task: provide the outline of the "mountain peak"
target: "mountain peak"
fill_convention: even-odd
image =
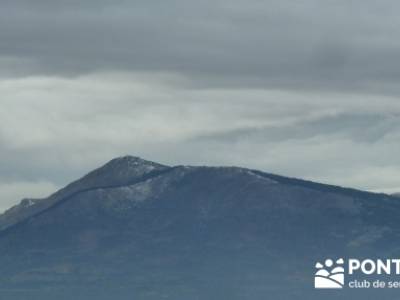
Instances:
[[[108,162],[104,165],[85,176],[85,178],[90,178],[94,177],[103,176],[118,178],[123,180],[131,178],[132,176],[135,177],[141,176],[147,173],[167,168],[167,166],[163,165],[134,156],[128,155],[125,156],[117,157]]]
[[[78,193],[98,188],[117,187],[132,184],[146,177],[154,175],[169,169],[169,167],[134,156],[124,156],[113,159],[101,167],[89,173],[76,181],[73,182],[57,192],[44,199],[24,199],[20,204],[16,205],[8,210],[0,216],[0,230],[8,227],[39,212],[67,199]]]
[[[99,168],[89,173],[77,181],[66,187],[66,189],[71,189],[72,185],[74,190],[80,190],[89,188],[125,185],[135,181],[144,176],[162,171],[170,167],[146,160],[139,157],[131,156],[124,156],[115,158]]]
[[[150,165],[148,166],[160,165],[160,164],[150,161],[141,158],[136,156],[129,155],[125,155],[125,156],[118,157],[113,159],[107,163],[106,164],[105,166],[111,166],[115,165],[120,166],[124,166],[122,165],[134,167],[135,166]]]

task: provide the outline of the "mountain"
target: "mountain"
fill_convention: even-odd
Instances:
[[[374,296],[391,300],[395,295],[388,290],[374,295],[375,291],[322,294],[313,288],[314,264],[328,257],[400,257],[400,249],[397,241],[400,234],[400,198],[280,176],[259,171],[235,167],[218,167],[166,166],[127,155],[111,161],[45,199],[26,199],[0,216],[0,295],[6,299],[78,299],[136,299],[140,300],[171,299],[175,300],[220,299],[234,300],[285,299],[366,299]]]
[[[39,213],[43,212],[47,209],[71,198],[80,193],[101,188],[115,188],[132,185],[138,181],[143,180],[148,176],[152,176],[169,168],[160,164],[147,161],[137,157],[127,156],[112,160],[102,167],[91,172],[82,178],[70,184],[49,197],[41,200],[37,199],[23,199],[20,204],[13,207],[0,216],[0,230],[5,229],[15,224]]]

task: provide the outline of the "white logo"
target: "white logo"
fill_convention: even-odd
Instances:
[[[315,274],[315,288],[320,289],[339,289],[343,288],[344,284],[344,267],[343,269],[344,260],[341,258],[334,263],[332,259],[326,259],[324,264],[318,262],[315,266],[317,270]]]

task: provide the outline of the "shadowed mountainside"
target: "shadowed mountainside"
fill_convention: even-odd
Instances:
[[[237,167],[213,167],[167,166],[128,156],[115,159],[45,199],[26,199],[0,216],[0,263],[2,270],[0,277],[0,293],[7,299],[157,299],[230,299],[319,299],[322,295],[313,289],[314,263],[327,257],[397,257],[400,253],[397,239],[400,233],[400,204],[398,198],[285,177]],[[343,291],[342,298],[363,299],[362,292],[353,295]],[[324,299],[335,299],[335,294],[327,294]],[[384,299],[385,293],[376,294]]]

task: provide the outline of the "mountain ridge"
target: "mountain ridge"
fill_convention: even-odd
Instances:
[[[328,257],[373,257],[377,252],[386,257],[400,256],[396,240],[400,233],[400,202],[398,198],[276,175],[240,167],[166,166],[132,157],[121,157],[109,162],[72,183],[59,192],[50,196],[50,201],[26,199],[20,204],[31,212],[9,220],[9,226],[0,232],[0,294],[9,300],[33,299],[48,300],[58,299],[95,300],[124,299],[153,300],[165,299],[176,300],[220,299],[241,300],[261,300],[272,295],[273,299],[320,299],[320,295],[312,290],[314,264]],[[346,297],[359,300],[366,297]]]
[[[132,156],[123,156],[111,160],[102,166],[88,173],[77,180],[69,184],[47,197],[42,199],[34,199],[34,205],[26,205],[31,199],[24,199],[18,204],[10,208],[0,215],[0,231],[5,229],[11,225],[17,223],[27,217],[34,215],[39,212],[50,207],[61,199],[68,197],[76,193],[93,188],[98,188],[115,185],[121,185],[128,184],[130,180],[134,180],[139,177],[149,173],[165,170],[169,167],[149,161],[144,160],[138,157]]]
[[[256,175],[276,181],[281,184],[294,185],[312,189],[331,192],[333,191],[337,192],[339,191],[346,195],[373,197],[380,197],[384,199],[388,199],[394,197],[398,198],[398,194],[391,195],[383,193],[370,192],[352,188],[322,183],[291,177],[274,174],[252,169],[234,166],[183,166],[179,165],[171,167],[143,159],[137,156],[125,155],[111,160],[100,167],[90,172],[47,197],[39,199],[26,198],[0,215],[0,234],[7,228],[16,224],[26,218],[33,217],[48,209],[60,202],[67,200],[80,193],[92,190],[127,186],[147,179],[146,173],[149,177],[161,175],[166,172],[176,168],[185,168],[187,167],[200,169],[201,168],[232,169],[232,168],[251,172]],[[25,208],[29,208],[38,204],[46,204],[32,213],[24,214],[11,224],[6,222],[9,214]],[[98,176],[103,177],[105,174],[106,180],[110,180],[115,170],[124,175],[117,183],[113,184],[105,183],[98,183]],[[92,179],[94,179],[95,184],[91,183],[88,187],[77,189],[73,185],[78,185]],[[58,200],[47,204],[44,201],[56,197]],[[133,169],[135,170],[133,178],[129,171]],[[74,190],[63,195],[64,192],[72,188]],[[99,181],[104,181],[104,178]]]

